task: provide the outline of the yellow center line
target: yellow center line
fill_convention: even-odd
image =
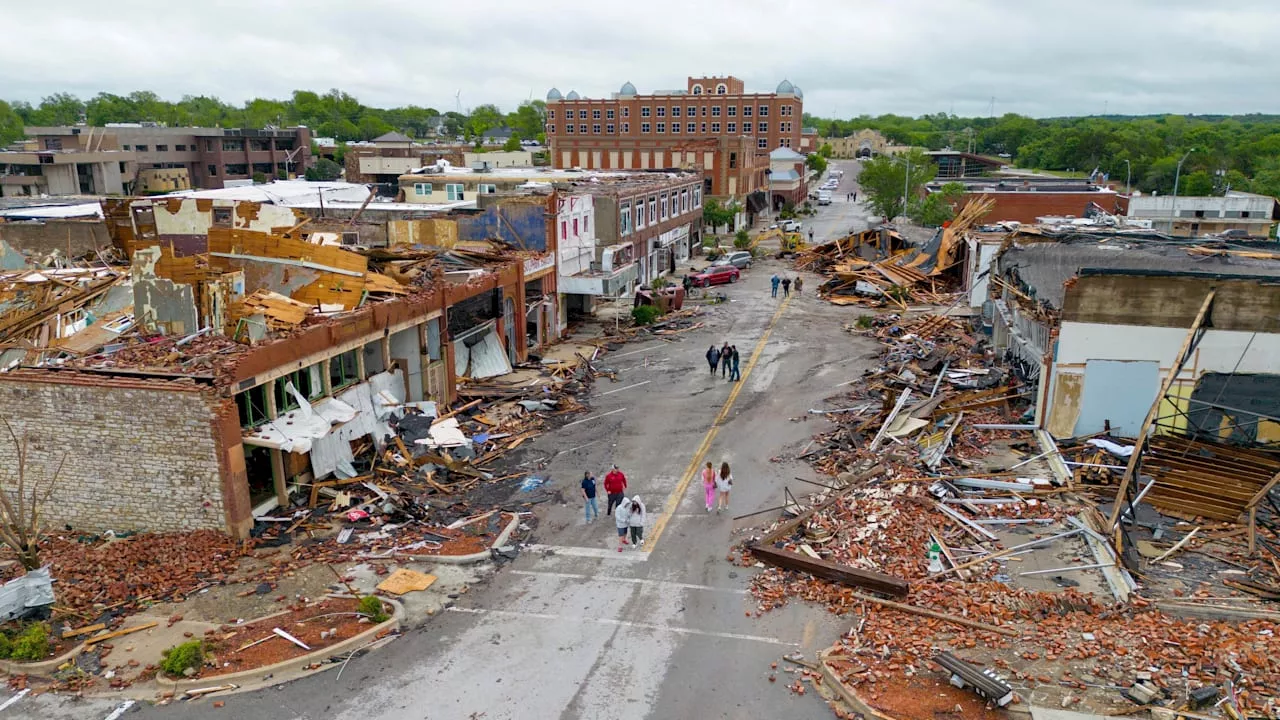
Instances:
[[[777,322],[788,305],[791,298],[787,296],[778,307],[749,359],[740,379],[734,385],[720,411],[702,440],[676,488],[668,498],[662,513],[655,522],[646,539],[650,552],[654,549],[691,483],[698,474],[705,457],[716,437],[723,422],[730,411],[761,355]]]

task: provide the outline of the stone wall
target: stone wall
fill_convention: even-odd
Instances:
[[[0,406],[18,438],[28,437],[28,483],[50,477],[65,453],[65,460],[50,499],[42,508],[46,526],[97,532],[109,530],[183,531],[193,529],[228,530],[217,436],[218,409],[227,401],[218,399],[189,382],[104,378],[75,373],[19,370],[0,375]],[[9,492],[16,477],[16,450],[6,432],[0,438],[0,481]]]

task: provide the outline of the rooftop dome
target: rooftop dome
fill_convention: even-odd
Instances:
[[[561,93],[558,89],[553,87],[547,92],[546,99],[548,101],[557,101],[563,99],[563,97]]]
[[[793,90],[795,95],[799,98],[803,99],[803,93],[802,89],[798,86],[793,86]]]
[[[575,90],[571,90],[565,97],[566,100],[579,100],[580,96]]]
[[[637,95],[637,89],[630,81],[626,81],[622,86],[619,92],[620,95],[625,96],[633,96]]]
[[[778,94],[794,94],[795,88],[788,80],[784,79],[777,87],[775,92]]]

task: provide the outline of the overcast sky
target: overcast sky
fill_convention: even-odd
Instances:
[[[772,91],[784,77],[804,88],[806,112],[844,118],[866,113],[987,115],[1014,112],[1037,116],[1113,113],[1280,113],[1280,2],[1276,0],[764,0],[544,0],[533,2],[482,0],[298,0],[138,1],[62,0],[54,5],[12,1],[0,10],[0,22],[10,29],[0,47],[0,98],[35,102],[52,92],[67,91],[86,99],[100,91],[151,90],[168,99],[205,94],[238,104],[253,97],[285,97],[293,90],[341,88],[373,106],[420,105],[452,110],[459,90],[463,109],[489,102],[508,110],[530,97],[542,98],[550,87],[603,97],[630,79],[643,92],[684,87],[687,75],[731,74],[744,79],[749,91]]]

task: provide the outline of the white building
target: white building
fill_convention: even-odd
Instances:
[[[1229,230],[1240,230],[1254,237],[1268,237],[1277,219],[1275,198],[1251,193],[1230,191],[1224,196],[1136,196],[1129,200],[1128,217],[1150,219],[1153,229],[1177,236],[1190,237],[1219,234]]]

